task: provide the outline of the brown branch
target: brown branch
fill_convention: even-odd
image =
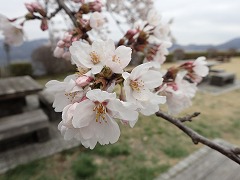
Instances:
[[[240,148],[236,148],[223,146],[214,142],[199,134],[190,128],[186,126],[185,125],[181,120],[185,119],[183,118],[175,118],[163,112],[160,111],[156,113],[156,116],[160,117],[176,126],[180,129],[191,138],[194,144],[202,143],[203,144],[219,152],[240,165]],[[190,119],[193,118],[192,116]],[[187,117],[186,118],[187,120]]]
[[[56,0],[60,8],[64,10],[68,15],[72,21],[75,27],[79,27],[78,26],[77,20],[72,12],[67,6],[64,2],[63,0]]]
[[[58,12],[62,10],[63,9],[59,6],[54,12],[52,12],[48,18],[49,20],[55,16]]]
[[[187,121],[191,122],[193,118],[194,118],[200,115],[200,112],[194,112],[193,114],[180,118],[177,119],[180,120],[182,122],[186,122]]]

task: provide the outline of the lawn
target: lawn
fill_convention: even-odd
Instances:
[[[139,120],[133,129],[120,124],[122,133],[118,143],[113,145],[103,146],[98,146],[93,150],[89,150],[82,147],[82,146],[56,154],[50,157],[35,161],[26,165],[22,165],[0,176],[0,180],[23,180],[27,179],[36,180],[53,180],[58,179],[62,180],[81,179],[103,180],[108,179],[125,180],[140,180],[151,179],[166,171],[172,166],[197,149],[202,145],[194,145],[189,138],[175,127],[167,122],[155,116],[148,117],[140,116]],[[201,115],[192,122],[187,124],[198,132],[210,138],[222,138],[232,143],[240,145],[239,136],[240,138],[240,115],[239,111],[240,107],[240,89],[222,95],[216,96],[204,93],[198,93],[193,102],[193,106],[182,113],[182,115],[196,111],[200,111]],[[240,78],[240,58],[233,58],[230,63],[226,63],[218,66],[215,68],[225,69],[229,72],[237,73],[238,78]],[[44,83],[48,80],[46,79],[39,79],[39,82]]]

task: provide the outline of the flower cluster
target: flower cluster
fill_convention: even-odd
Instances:
[[[46,84],[47,90],[55,94],[55,99],[53,105],[56,111],[63,112],[62,119],[59,125],[59,129],[63,135],[65,139],[77,138],[86,147],[94,148],[97,142],[103,145],[105,144],[114,143],[119,139],[120,130],[116,119],[125,124],[129,124],[132,128],[137,121],[139,112],[145,115],[151,115],[159,110],[159,104],[165,104],[166,98],[155,93],[155,88],[160,87],[163,81],[162,75],[159,70],[160,66],[158,63],[151,62],[140,65],[133,69],[131,73],[124,72],[124,68],[128,65],[131,59],[131,48],[124,46],[115,47],[114,42],[110,40],[105,41],[99,40],[93,42],[92,45],[85,42],[79,41],[73,42],[69,49],[70,50],[72,63],[76,64],[78,71],[75,75],[68,76],[63,82],[53,80]],[[119,96],[113,91],[116,87],[120,88],[121,92]]]
[[[54,93],[55,98],[53,106],[57,112],[62,112],[62,119],[58,127],[65,139],[69,139],[76,138],[86,147],[93,149],[98,142],[102,145],[116,142],[120,136],[120,130],[117,121],[127,124],[133,127],[137,121],[139,113],[148,116],[153,114],[159,111],[159,105],[167,102],[170,113],[178,113],[191,104],[191,98],[196,94],[196,83],[192,83],[184,79],[192,72],[202,76],[203,74],[196,73],[202,68],[205,70],[204,59],[200,58],[192,63],[192,68],[182,65],[174,70],[170,69],[165,75],[160,72],[160,64],[157,62],[147,62],[136,67],[129,73],[124,70],[131,60],[131,48],[122,45],[116,48],[112,40],[103,41],[98,39],[91,44],[83,41],[75,41],[69,48],[72,63],[76,65],[78,70],[76,74],[69,76],[62,82],[54,80],[50,81],[46,84],[47,90]],[[119,88],[119,95],[112,91]]]
[[[164,76],[164,82],[161,87],[158,88],[161,93],[162,94],[163,94],[167,97],[167,101],[168,111],[171,114],[177,114],[179,113],[186,108],[187,108],[192,105],[191,99],[195,96],[197,89],[197,83],[201,82],[202,78],[208,75],[209,70],[207,66],[206,58],[202,57],[200,57],[193,61],[184,63],[178,67],[176,68],[170,68]]]

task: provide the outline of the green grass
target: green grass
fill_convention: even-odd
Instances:
[[[98,166],[94,164],[93,157],[89,156],[88,154],[82,153],[81,154],[73,163],[72,166],[73,175],[74,174],[76,179],[86,178],[89,177],[94,176],[95,172],[96,173]]]
[[[115,157],[121,155],[122,155],[126,156],[130,154],[131,150],[129,146],[127,145],[129,144],[112,144],[114,145],[104,146],[100,146],[98,145],[93,152],[94,153],[101,156],[110,157]]]
[[[45,161],[43,160],[38,160],[40,161],[35,161],[31,163],[23,165],[21,165],[15,168],[16,169],[9,170],[3,178],[3,180],[8,180],[27,179],[31,179],[31,177],[36,176],[37,176],[39,171],[44,171],[45,167]]]
[[[162,150],[168,157],[173,158],[179,158],[187,156],[189,154],[187,150],[187,147],[183,147],[183,146],[176,142],[172,143],[171,143],[164,145],[166,146],[163,146]]]

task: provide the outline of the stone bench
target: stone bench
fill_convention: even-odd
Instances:
[[[224,73],[224,70],[222,69],[211,69],[210,72],[213,73]]]
[[[49,131],[48,133],[49,123],[48,118],[44,112],[42,110],[38,109],[39,110],[36,110],[25,112],[21,114],[4,117],[0,119],[0,150],[4,148],[4,146],[8,146],[8,143],[10,146],[12,142],[13,144],[13,138],[16,142],[21,140],[21,136],[25,137],[30,134],[30,135],[35,137],[33,138],[39,142],[44,142],[48,140],[49,138]]]
[[[52,106],[54,99],[54,95],[48,92],[43,90],[44,91],[41,91],[38,95],[40,106],[48,116],[50,121],[62,120],[61,119],[61,113],[59,112],[55,112],[53,107]]]
[[[222,86],[230,84],[233,84],[235,79],[235,74],[231,73],[221,72],[223,73],[217,73],[212,75],[210,80],[210,84],[213,85],[218,86]]]

